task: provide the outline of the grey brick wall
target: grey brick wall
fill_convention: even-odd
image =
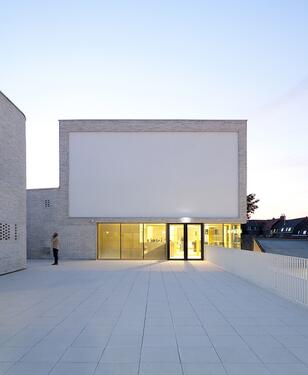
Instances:
[[[86,219],[81,222],[71,222],[63,213],[62,208],[63,204],[61,190],[57,189],[31,189],[27,190],[27,252],[28,258],[37,259],[47,259],[52,257],[51,250],[51,237],[54,232],[59,233],[60,244],[59,259],[96,259],[96,225]]]
[[[242,223],[246,221],[246,120],[241,120],[108,120],[69,120],[60,122],[60,187],[56,189],[35,189],[27,191],[27,246],[29,258],[50,258],[51,236],[54,231],[59,232],[60,244],[59,259],[96,259],[96,222],[120,222],[176,222],[175,218],[72,218],[68,216],[69,172],[69,133],[73,131],[237,131],[239,135],[239,216],[235,218],[207,218],[196,220],[196,222],[213,223]],[[45,207],[45,200],[50,200],[50,207]]]
[[[4,94],[0,92],[0,274],[11,272],[26,268],[26,154],[25,131],[25,116]]]

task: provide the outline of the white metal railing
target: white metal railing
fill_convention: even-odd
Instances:
[[[205,246],[205,259],[230,272],[240,276],[259,285],[272,290],[279,294],[292,300],[308,306],[308,259],[274,254],[235,249],[229,249],[211,246]]]

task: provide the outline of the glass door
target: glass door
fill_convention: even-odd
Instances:
[[[168,233],[169,237],[168,241],[169,259],[172,260],[199,260],[203,259],[203,239],[202,224],[188,224],[168,224]]]
[[[184,244],[184,224],[170,224],[169,227],[169,258],[172,259],[185,259]]]
[[[193,259],[202,259],[202,225],[200,224],[187,224],[187,258],[188,260]]]

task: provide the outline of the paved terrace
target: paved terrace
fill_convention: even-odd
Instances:
[[[285,300],[205,262],[87,261],[67,261],[54,268],[46,261],[32,261],[26,271],[0,277],[0,374],[19,375],[88,375],[92,374],[143,375],[211,375],[261,375],[270,374],[289,375],[308,374],[308,310]]]

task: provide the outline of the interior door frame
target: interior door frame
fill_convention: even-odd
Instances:
[[[178,260],[183,261],[183,260],[187,261],[188,260],[193,261],[197,261],[204,260],[204,224],[202,223],[167,223],[166,239],[167,245],[167,256],[168,260],[173,260],[177,261]],[[184,227],[184,258],[180,259],[176,259],[170,258],[170,225],[183,225]],[[197,259],[195,258],[189,259],[188,256],[188,225],[199,225],[201,229],[201,258]]]

